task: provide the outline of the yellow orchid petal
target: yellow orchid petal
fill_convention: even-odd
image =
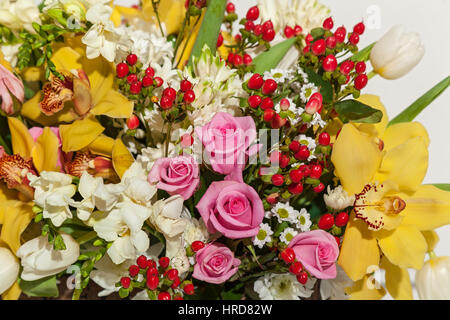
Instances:
[[[379,264],[379,251],[376,240],[369,231],[366,224],[361,220],[355,218],[355,214],[352,213],[345,232],[338,263],[344,270],[349,277],[354,281],[362,279],[364,275],[368,273],[371,266]],[[355,257],[359,257],[356,260]]]
[[[24,203],[20,201],[12,200],[7,202],[0,206],[0,211],[4,211],[0,215],[4,216],[3,217],[3,222],[0,235],[0,241],[8,245],[12,252],[14,253],[18,250],[21,245],[21,234],[23,233],[34,217],[34,213],[32,211],[32,203]]]
[[[43,81],[44,83],[45,79],[44,72],[42,68],[34,67],[28,67],[21,71],[22,78],[26,81],[32,82]]]
[[[86,147],[90,144],[104,131],[104,127],[93,117],[88,117],[82,120],[78,120],[73,123],[69,125],[63,125],[59,126],[62,143],[62,150],[65,152],[78,151]]]
[[[381,267],[386,271],[385,276],[385,282],[386,288],[390,295],[396,300],[413,300],[413,294],[412,287],[408,271],[407,269],[400,268],[389,261],[386,257],[382,257],[381,262]]]
[[[164,0],[159,3],[158,8],[158,12],[161,22],[165,24],[167,34],[172,34],[178,32],[181,28],[184,18],[186,10],[184,6],[185,0]],[[151,21],[155,24],[157,24],[156,16],[153,9],[152,0],[142,0],[142,11],[144,19],[148,21]]]
[[[109,94],[114,87],[114,80],[115,72],[113,64],[109,62],[102,57],[99,57],[95,59],[89,59],[85,58],[82,62],[82,68],[88,76],[90,84],[91,89],[92,99],[93,106],[95,106],[103,100],[103,99],[107,98],[106,95]]]
[[[108,158],[112,158],[112,154],[115,141],[114,139],[109,137],[105,135],[101,135],[98,137],[87,147],[89,151],[93,154],[107,157]]]
[[[91,114],[98,115],[105,115],[112,118],[128,118],[132,115],[134,107],[134,103],[130,101],[124,96],[115,90],[110,90],[94,107],[91,111]]]
[[[8,117],[8,124],[10,129],[11,135],[11,141],[14,154],[18,154],[25,159],[31,158],[32,152],[34,145],[34,141],[32,137],[28,131],[28,129],[23,122],[16,118]]]
[[[69,72],[73,70],[82,69],[81,59],[81,55],[75,50],[72,47],[67,46],[61,47],[55,50],[51,59],[55,66],[58,71],[64,70]]]
[[[22,292],[19,285],[17,281],[7,290],[7,291],[2,294],[2,299],[5,300],[18,300]]]
[[[428,135],[427,131],[423,125],[417,122],[412,122],[408,123],[401,123],[393,125],[387,128],[382,138],[384,142],[385,150],[389,151],[389,150],[394,148],[404,143],[413,138],[420,137],[424,140],[426,147],[428,147],[430,143],[429,135]]]
[[[427,251],[430,252],[434,251],[436,246],[438,243],[440,239],[438,235],[435,231],[431,230],[427,231],[422,231],[422,235],[423,235],[427,243],[428,248]]]
[[[371,181],[380,164],[381,158],[381,153],[378,147],[373,140],[366,134],[361,132],[352,124],[346,124],[343,127],[339,136],[334,145],[331,160],[335,166],[336,176],[340,178],[343,188],[350,194],[355,194],[360,193],[365,185]]]
[[[418,270],[422,268],[424,262],[425,254],[427,251],[427,244],[425,239],[421,232],[414,226],[410,225],[405,225],[404,223],[392,231],[381,230],[373,233],[378,239],[378,243],[384,255],[388,258],[390,262],[401,268],[413,268]]]
[[[112,160],[114,168],[117,174],[121,179],[123,175],[134,162],[134,158],[124,144],[121,139],[117,139],[114,144],[112,155]]]
[[[398,186],[400,190],[415,192],[422,182],[426,174],[428,167],[428,160],[429,156],[426,144],[422,137],[416,137],[388,151],[383,158],[381,165],[374,179],[381,182],[388,180],[394,181]]]
[[[330,138],[330,142],[334,144],[336,140],[336,137],[339,132],[342,128],[344,124],[343,123],[339,118],[334,118],[329,121],[324,129],[325,132],[329,133],[331,140]]]
[[[58,171],[61,169],[57,167],[58,157],[59,140],[57,136],[53,133],[49,127],[45,127],[42,134],[36,141],[35,146],[32,153],[33,162],[36,168],[39,172],[46,171]]]
[[[442,190],[431,185],[422,185],[411,197],[405,194],[400,196],[406,201],[406,207],[404,211],[405,218],[402,223],[416,226],[420,230],[431,230],[445,225],[450,224],[450,192]]]
[[[119,27],[122,21],[122,17],[129,21],[133,19],[134,18],[143,19],[143,16],[140,10],[131,7],[127,7],[115,5],[110,20],[113,21],[114,25],[117,27]]]
[[[350,296],[350,300],[380,300],[385,296],[386,292],[379,282],[376,280],[374,276],[366,275],[360,280],[354,283],[354,285],[350,288],[348,288],[344,291]]]
[[[359,130],[365,132],[374,137],[382,137],[384,133],[389,121],[386,109],[384,105],[381,101],[379,97],[375,95],[366,94],[361,96],[356,100],[378,110],[382,111],[383,115],[381,122],[374,124],[368,124],[364,123],[360,124],[356,124]]]

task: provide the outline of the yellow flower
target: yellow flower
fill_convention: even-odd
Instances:
[[[333,148],[332,161],[335,166],[335,172],[347,193],[356,195],[354,209],[345,233],[340,256],[338,262],[353,281],[362,281],[371,268],[379,265],[386,270],[386,286],[390,294],[397,299],[408,299],[413,298],[407,268],[420,269],[424,262],[424,257],[427,250],[427,243],[422,231],[428,231],[450,223],[450,193],[428,185],[421,185],[428,167],[428,151],[429,139],[425,128],[419,123],[402,123],[387,127],[388,121],[386,115],[380,124],[345,124]],[[360,97],[360,101],[386,113],[378,97],[370,95]]]

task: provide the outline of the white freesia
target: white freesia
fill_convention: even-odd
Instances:
[[[38,8],[34,1],[26,0],[10,1],[12,0],[0,0],[0,24],[5,26],[15,31],[19,31],[25,29],[31,33],[35,33],[32,23],[35,22],[40,24],[41,21],[39,17],[40,13]]]
[[[10,288],[15,282],[18,276],[19,272],[20,266],[16,258],[13,254],[8,248],[0,247],[0,262],[1,260],[0,267],[0,295]]]
[[[61,234],[62,237],[66,246],[66,250],[54,250],[52,244],[48,243],[47,237],[42,236],[29,241],[22,245],[17,252],[17,257],[21,259],[23,270],[21,274],[21,278],[26,281],[32,281],[47,277],[59,273],[77,261],[80,254],[79,245],[69,234]]]
[[[83,200],[79,202],[73,200],[69,201],[71,206],[77,208],[77,216],[80,220],[85,221],[89,219],[95,207],[95,204],[93,200],[93,194],[99,184],[103,182],[102,178],[99,177],[95,178],[85,171],[80,178],[80,182],[78,188],[79,192],[83,198]]]
[[[313,292],[313,288],[316,280],[309,277],[307,284],[303,285],[299,283],[294,275],[290,274],[268,274],[254,282],[254,290],[259,296],[261,300],[300,300],[300,298],[309,298]]]
[[[116,56],[116,52],[119,40],[122,37],[114,27],[113,23],[110,19],[112,12],[112,8],[101,3],[98,3],[89,9],[86,14],[86,19],[93,24],[82,39],[82,43],[86,45],[86,54],[88,59],[95,59],[101,55],[110,62],[113,62]]]
[[[335,279],[321,280],[320,287],[320,293],[323,300],[346,300],[350,297],[345,293],[345,289],[350,287],[353,285],[353,281],[349,278],[343,269],[339,265],[335,265],[337,266],[337,275]]]
[[[435,257],[432,253],[432,258],[424,264],[423,268],[416,272],[416,286],[420,300],[450,300],[450,257]]]
[[[127,260],[120,264],[114,264],[110,257],[106,255],[95,264],[95,270],[92,271],[90,275],[90,279],[98,285],[104,289],[98,293],[98,296],[101,297],[107,296],[115,292],[119,291],[120,287],[116,287],[116,283],[120,282],[120,279],[128,274],[128,269],[131,265],[135,263],[135,259]]]
[[[72,198],[76,192],[76,186],[72,184],[72,176],[57,172],[47,172],[43,171],[38,178],[31,174],[27,175],[31,187],[35,188],[34,198],[35,204],[43,209],[43,217],[51,220],[53,224],[57,227],[61,226],[66,219],[72,218],[72,213],[69,207]]]
[[[398,25],[393,27],[379,40],[376,43],[372,49],[370,56],[370,60],[375,72],[387,79],[396,79],[402,77],[414,68],[421,60],[425,53],[425,50],[418,33],[406,32],[404,26]]]
[[[342,186],[339,186],[332,190],[330,186],[328,186],[327,189],[327,194],[324,194],[324,200],[327,206],[336,211],[339,211],[344,209],[354,204],[355,199],[354,195],[350,196],[348,194],[343,188]]]
[[[164,148],[166,148],[162,145],[164,144],[158,143],[155,148],[149,148],[141,149],[141,154],[138,155],[136,162],[140,164],[144,169],[147,174],[151,169],[156,161],[157,160],[164,157]],[[175,155],[176,153],[176,147],[171,142],[169,145],[169,151],[168,156],[170,157]]]
[[[18,44],[6,45],[1,45],[0,48],[4,56],[4,59],[8,62],[9,62],[12,67],[14,67],[17,65],[18,59],[19,48],[20,48],[22,44],[20,43],[16,43]]]

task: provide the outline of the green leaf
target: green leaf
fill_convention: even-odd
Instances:
[[[325,32],[325,30],[323,28],[320,27],[312,29],[310,33],[311,35],[315,40],[323,36],[324,36]]]
[[[370,58],[370,54],[372,49],[376,42],[374,42],[358,52],[351,57],[351,60],[355,62],[360,61],[368,61]]]
[[[345,123],[350,121],[358,123],[377,123],[381,121],[383,114],[380,110],[375,109],[369,106],[355,100],[344,100],[336,103],[334,107],[336,111],[339,115],[339,118]]]
[[[304,70],[308,76],[308,80],[314,84],[319,88],[320,88],[320,93],[321,93],[323,97],[323,101],[326,103],[331,103],[333,100],[333,89],[330,83],[326,81],[320,76],[316,73],[310,69],[306,68],[304,68]]]
[[[56,275],[45,278],[33,281],[26,281],[22,279],[19,279],[18,282],[21,289],[27,296],[32,297],[58,297],[59,293],[56,281]]]
[[[434,184],[434,186],[442,190],[446,191],[450,191],[450,184]]]
[[[203,47],[206,45],[211,49],[213,55],[214,55],[216,48],[217,41],[224,16],[227,0],[209,0],[208,2],[206,14],[205,15],[196,40],[189,61],[189,65],[192,65],[192,57],[198,57],[201,55]]]
[[[268,50],[258,55],[253,61],[255,67],[254,72],[255,73],[263,74],[265,71],[269,71],[272,69],[276,68],[288,51],[294,44],[296,41],[295,37],[286,40],[272,47]]]
[[[443,80],[427,92],[407,108],[397,116],[389,122],[389,125],[393,125],[393,124],[405,122],[409,122],[413,120],[429,105],[450,86],[450,75]]]

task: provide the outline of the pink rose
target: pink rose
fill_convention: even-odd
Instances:
[[[219,284],[223,283],[233,276],[238,270],[238,268],[241,263],[240,259],[234,258],[233,252],[223,244],[217,243],[208,244],[196,254],[196,263],[194,267],[193,277],[199,280],[214,284]]]
[[[192,156],[180,156],[172,158],[166,158],[158,159],[153,166],[149,174],[148,179],[149,183],[157,183],[157,188],[166,191],[171,195],[180,195],[186,200],[190,198],[196,190],[200,182],[198,165]]]
[[[233,181],[222,181],[220,182],[213,182],[196,206],[202,217],[210,233],[214,233],[218,232],[231,239],[239,239],[252,237],[258,234],[260,225],[264,217],[264,211],[263,204],[258,194],[253,188],[246,184]]]
[[[196,133],[204,146],[213,170],[221,174],[228,175],[225,180],[234,180],[239,182],[243,182],[242,173],[245,167],[247,157],[253,155],[257,152],[259,145],[250,146],[256,141],[256,128],[255,123],[252,117],[234,117],[227,113],[218,112],[208,124],[195,130]]]
[[[301,233],[294,237],[288,246],[293,249],[296,255],[296,257],[312,275],[319,279],[332,279],[336,278],[336,265],[335,263],[339,255],[339,248],[334,237],[330,234],[322,230],[316,230],[312,231]]]
[[[20,80],[11,72],[2,65],[0,63],[0,92],[1,108],[6,114],[10,115],[15,112],[14,107],[14,102],[11,95],[13,95],[18,101],[23,102],[24,100],[24,86],[21,80]]]

